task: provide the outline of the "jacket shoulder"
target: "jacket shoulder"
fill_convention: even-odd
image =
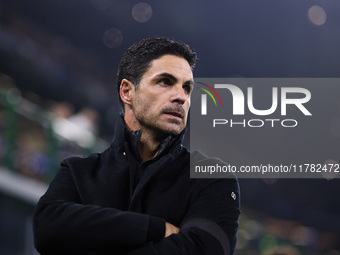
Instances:
[[[91,167],[101,163],[103,161],[108,158],[110,151],[109,149],[104,150],[106,151],[93,153],[86,155],[73,155],[66,158],[61,161],[61,167],[66,167],[71,169],[82,168],[91,168]]]
[[[100,153],[92,153],[88,155],[73,155],[66,158],[61,161],[61,165],[67,165],[82,164],[86,164],[97,161],[100,157]]]

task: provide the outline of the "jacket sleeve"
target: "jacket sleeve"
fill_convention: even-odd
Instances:
[[[212,182],[201,191],[195,200],[190,206],[180,227],[181,229],[179,234],[175,234],[155,242],[149,242],[145,245],[137,247],[125,254],[131,255],[144,254],[160,254],[168,255],[172,254],[201,255],[219,255],[233,254],[235,249],[237,235],[240,200],[239,188],[237,179],[220,179]]]
[[[117,254],[129,247],[144,244],[149,241],[155,241],[164,237],[165,229],[165,221],[162,219],[143,214],[123,211],[117,209],[83,204],[72,178],[70,171],[66,165],[62,165],[62,167],[50,185],[46,193],[41,198],[37,204],[33,219],[33,225],[35,244],[38,251],[42,254]]]

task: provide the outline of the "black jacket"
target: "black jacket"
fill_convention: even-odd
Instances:
[[[237,179],[190,179],[189,166],[190,158],[198,163],[207,162],[216,165],[217,159],[208,158],[200,153],[191,153],[181,145],[181,137],[169,138],[163,143],[160,151],[156,157],[140,164],[139,155],[137,151],[141,130],[127,135],[123,118],[119,118],[115,128],[114,138],[110,147],[102,153],[96,153],[82,157],[70,157],[62,161],[61,168],[50,185],[45,195],[41,198],[36,208],[33,224],[36,249],[42,254],[97,254],[148,254],[212,254],[216,255],[233,253],[235,247],[238,224],[239,208],[239,188]],[[181,228],[180,233],[163,239],[165,232],[165,220]]]

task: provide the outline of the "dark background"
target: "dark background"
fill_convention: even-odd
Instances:
[[[117,68],[121,55],[134,42],[146,37],[165,36],[188,43],[198,54],[199,58],[194,75],[198,77],[287,77],[291,78],[318,77],[340,77],[340,2],[336,0],[220,0],[212,1],[196,0],[170,1],[150,0],[142,3],[138,1],[98,0],[0,0],[0,72],[12,78],[24,97],[34,101],[44,108],[52,102],[71,102],[77,111],[86,105],[96,109],[100,114],[99,136],[110,142],[115,120],[120,109],[118,104],[115,81]],[[265,225],[266,220],[273,218],[292,221],[322,232],[340,233],[340,183],[338,179],[329,181],[324,179],[312,180],[299,179],[277,180],[273,183],[257,179],[250,180],[240,179],[243,210],[258,218],[260,223]],[[326,251],[339,249],[339,242],[335,241],[329,246],[312,245],[310,249]],[[339,145],[339,124],[332,130],[335,141]],[[313,148],[305,147],[306,153]],[[340,109],[337,113],[336,119],[340,117]],[[262,150],[259,145],[255,150]],[[251,246],[251,240],[246,245]]]

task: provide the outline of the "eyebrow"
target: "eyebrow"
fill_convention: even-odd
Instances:
[[[156,75],[157,78],[161,77],[165,77],[170,79],[175,82],[179,81],[178,80],[175,76],[169,73],[165,73],[167,72]],[[194,84],[194,83],[193,79],[191,79],[187,81],[183,84],[187,84],[193,86]]]

